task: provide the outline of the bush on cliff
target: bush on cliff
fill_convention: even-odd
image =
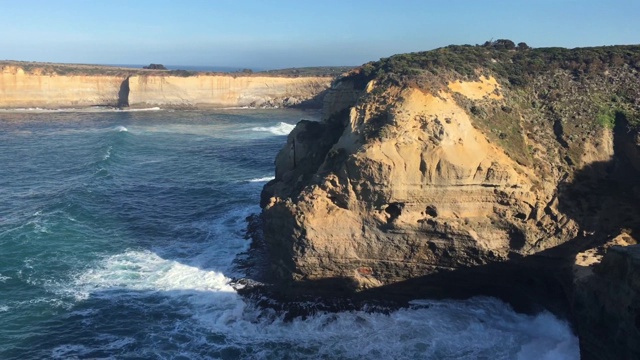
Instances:
[[[168,70],[165,66],[161,64],[157,64],[151,63],[150,65],[142,67],[144,68],[142,69],[159,70]]]
[[[348,76],[363,88],[369,80],[376,79],[399,84],[415,80],[416,76],[427,73],[440,75],[441,79],[447,80],[442,74],[453,73],[453,77],[478,78],[477,69],[486,69],[508,80],[513,87],[524,86],[541,73],[557,70],[566,70],[572,72],[577,79],[602,72],[608,69],[628,66],[640,71],[640,45],[594,47],[573,49],[557,48],[531,48],[525,43],[520,43],[516,46],[513,41],[503,39],[481,45],[452,45],[430,51],[395,55],[365,64]]]

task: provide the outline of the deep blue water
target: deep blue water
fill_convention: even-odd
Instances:
[[[477,298],[465,301],[416,301],[412,307],[386,314],[351,311],[283,322],[284,315],[261,309],[239,296],[229,284],[230,277],[243,276],[233,260],[250,246],[244,235],[245,217],[258,211],[260,189],[272,175],[274,156],[299,118],[317,118],[317,114],[287,110],[160,111],[0,112],[0,359],[305,359],[578,359],[577,341],[566,323],[545,312],[536,316],[518,315],[497,299]]]

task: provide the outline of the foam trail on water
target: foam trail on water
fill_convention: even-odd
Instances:
[[[248,180],[248,182],[254,183],[257,182],[267,182],[274,179],[276,177],[271,176],[267,176],[267,177],[256,178]]]
[[[105,155],[103,156],[103,160],[105,161],[109,159],[111,155],[112,146],[109,146],[106,151]]]
[[[252,131],[265,132],[269,132],[275,135],[281,136],[286,135],[288,135],[295,127],[295,125],[287,124],[289,123],[279,122],[277,125],[269,127],[255,127],[251,129]]]
[[[116,126],[114,129],[115,131],[120,132],[128,132],[128,129],[126,127],[122,126]]]
[[[96,107],[78,108],[63,108],[53,109],[33,107],[34,108],[20,108],[4,109],[0,109],[0,112],[11,113],[99,113],[122,112],[133,112],[152,111],[156,111],[163,110],[159,107],[126,109],[123,109],[115,107],[95,106]]]
[[[159,111],[162,109],[158,107],[153,107],[151,108],[145,108],[127,109],[119,109],[119,111],[128,112],[134,112],[153,111]]]

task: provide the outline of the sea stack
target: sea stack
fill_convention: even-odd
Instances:
[[[640,258],[637,250],[620,250],[619,245],[634,246],[640,226],[640,45],[574,49],[509,47],[498,41],[479,46],[451,46],[427,52],[398,55],[368,64],[335,81],[325,98],[323,122],[300,122],[277,157],[275,179],[265,186],[261,200],[264,231],[272,272],[281,286],[315,294],[330,293],[340,289],[373,296],[464,297],[479,294],[497,295],[526,311],[541,306],[572,319],[583,342],[583,358],[639,358],[640,328],[637,302],[640,285],[635,265]],[[618,321],[630,324],[614,334],[600,330]],[[624,297],[615,301],[605,300],[618,295],[605,289],[624,289]],[[598,266],[607,248],[611,254]],[[624,241],[613,241],[624,233]],[[620,283],[607,287],[602,282]]]

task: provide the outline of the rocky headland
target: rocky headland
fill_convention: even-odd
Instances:
[[[584,359],[640,359],[640,248],[637,244],[640,222],[640,45],[573,49],[549,48],[533,49],[504,39],[479,46],[451,46],[427,52],[398,55],[365,65],[335,80],[324,99],[324,119],[320,122],[300,121],[275,159],[276,175],[262,192],[262,234],[275,293],[282,297],[333,296],[338,293],[351,298],[465,297],[481,294],[499,296],[524,312],[545,308],[571,320],[579,336]]]
[[[332,78],[328,76],[272,74],[266,73],[202,73],[177,70],[169,71],[134,69],[87,65],[76,65],[12,62],[1,62],[0,67],[0,109],[31,108],[77,108],[97,106],[142,108],[147,107],[182,108],[223,107],[282,107],[293,106],[322,107],[321,97],[328,88]]]

